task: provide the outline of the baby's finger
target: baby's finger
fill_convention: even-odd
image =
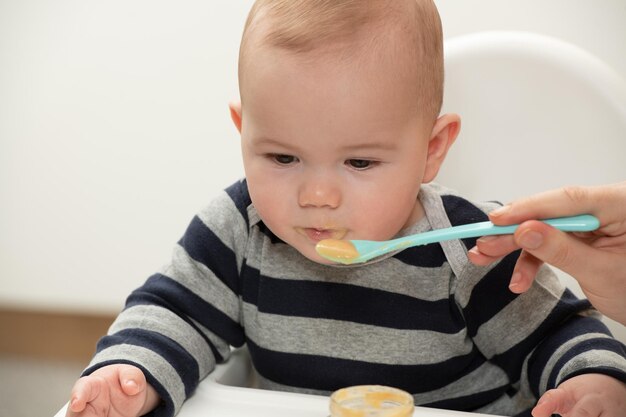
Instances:
[[[126,395],[133,396],[139,393],[144,391],[146,385],[146,381],[144,376],[142,372],[137,367],[127,365],[122,367],[118,373],[119,383],[122,390]]]
[[[531,412],[534,417],[549,417],[554,414],[564,415],[570,411],[574,403],[570,393],[563,389],[557,388],[548,391],[542,395],[537,404]]]
[[[90,376],[79,378],[72,390],[70,399],[69,408],[72,411],[77,413],[83,411],[86,407],[88,403],[94,401],[98,396],[101,389],[100,378]]]

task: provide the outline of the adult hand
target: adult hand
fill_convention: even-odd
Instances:
[[[522,293],[530,287],[540,266],[544,261],[560,269],[574,277],[589,300],[602,313],[626,325],[626,181],[618,184],[590,187],[568,187],[542,193],[516,201],[490,213],[490,220],[497,225],[522,223],[514,235],[491,236],[478,239],[476,247],[470,250],[469,257],[472,262],[479,265],[487,265],[518,249],[523,249],[513,273],[509,289],[516,293]],[[581,214],[592,214],[600,219],[600,228],[594,232],[576,233],[564,233],[534,219],[541,219]]]

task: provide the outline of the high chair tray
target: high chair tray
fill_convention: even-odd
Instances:
[[[254,372],[246,349],[239,349],[234,351],[231,357],[226,363],[218,365],[214,371],[204,380],[200,383],[194,395],[186,401],[177,417],[304,417],[328,417],[329,397],[323,396],[271,391],[254,388],[255,382]],[[498,416],[436,409],[421,407],[416,407],[413,416],[420,417],[496,417]],[[65,417],[66,405],[53,417]]]

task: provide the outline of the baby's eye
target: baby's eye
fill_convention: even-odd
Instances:
[[[372,167],[375,163],[375,161],[368,160],[364,159],[350,159],[346,161],[346,164],[350,167],[357,170],[365,170]]]
[[[280,165],[289,165],[294,163],[298,161],[298,160],[295,156],[283,154],[271,154],[270,156],[273,161]]]

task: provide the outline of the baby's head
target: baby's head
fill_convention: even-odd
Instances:
[[[255,3],[248,16],[241,42],[239,66],[239,78],[242,100],[245,101],[247,77],[258,68],[258,48],[274,49],[301,61],[303,65],[312,66],[330,63],[357,71],[357,66],[378,65],[382,68],[390,63],[395,69],[387,77],[404,87],[412,96],[412,109],[433,122],[440,111],[443,93],[443,48],[441,24],[437,10],[432,0],[260,0]],[[382,86],[386,80],[380,79]]]
[[[391,238],[424,215],[417,198],[420,185],[433,179],[458,131],[458,117],[453,115],[439,116],[443,92],[443,53],[441,25],[436,8],[430,0],[258,0],[252,8],[242,38],[239,67],[241,103],[231,105],[231,114],[242,136],[242,154],[252,201],[264,222],[277,236],[314,261],[324,262],[314,250],[315,243],[323,238],[380,240]]]

